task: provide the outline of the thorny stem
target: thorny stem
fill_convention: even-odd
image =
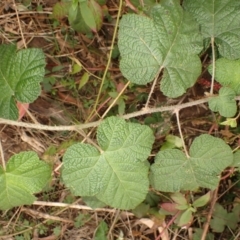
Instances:
[[[83,124],[64,126],[50,126],[46,125],[21,122],[11,120],[0,118],[0,124],[4,124],[21,127],[34,129],[50,131],[78,131],[81,129],[85,129],[98,126],[103,121],[101,120],[89,123]],[[158,112],[173,111],[176,109],[182,109],[193,106],[201,104],[208,102],[210,98],[213,98],[213,96],[202,99],[197,100],[190,102],[177,105],[160,107],[156,108],[147,109],[143,109],[139,111],[121,116],[122,118],[127,119],[144,115]],[[234,99],[236,100],[240,100],[240,96],[239,96]]]
[[[184,139],[181,128],[181,125],[179,115],[179,110],[181,109],[175,109],[175,111],[174,111],[176,115],[177,123],[179,132],[182,142],[185,153],[188,159],[190,157],[187,150]]]
[[[214,82],[215,76],[215,52],[214,41],[214,37],[212,37],[211,40],[212,56],[212,77],[211,82],[210,95],[213,95]]]

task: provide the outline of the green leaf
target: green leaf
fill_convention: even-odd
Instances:
[[[82,16],[84,21],[91,30],[96,31],[96,24],[93,13],[90,8],[87,1],[85,1],[80,3],[80,8],[81,14]]]
[[[203,229],[196,228],[194,229],[193,240],[201,240],[202,235],[203,233]],[[211,233],[207,233],[205,240],[214,240],[214,235]]]
[[[193,206],[196,208],[201,207],[206,205],[210,200],[211,194],[210,196],[210,191],[204,195],[200,197],[196,200],[193,202]]]
[[[40,83],[43,79],[45,72],[45,58],[42,50],[38,49],[25,49],[17,51],[16,46],[14,45],[6,45],[2,44],[4,45],[0,45],[0,54],[1,58],[0,69],[0,90],[1,94],[0,103],[0,117],[8,119],[17,120],[18,118],[18,110],[16,106],[16,101],[23,103],[30,103],[34,101],[40,94]]]
[[[27,204],[32,204],[35,198],[32,194],[36,193],[42,190],[43,187],[45,187],[51,176],[51,168],[47,164],[42,161],[40,161],[36,153],[28,151],[30,152],[22,152],[11,157],[8,162],[6,168],[6,172],[0,165],[0,209],[4,210],[9,209],[13,207],[22,205]]]
[[[100,222],[96,231],[94,238],[94,240],[107,240],[108,226],[106,222],[104,221],[100,221]]]
[[[96,32],[96,31],[100,30],[101,27],[103,22],[103,12],[101,8],[98,3],[97,3],[93,0],[84,1],[86,0],[83,1],[79,1],[79,3],[76,8],[76,6],[72,4],[70,8],[69,9],[69,13],[68,18],[69,22],[73,29],[79,32],[87,34],[91,32],[92,31]]]
[[[89,197],[87,196],[83,196],[82,199],[87,205],[88,206],[94,209],[97,208],[101,208],[106,206],[106,204],[101,201],[94,196]]]
[[[133,214],[138,218],[146,217],[148,214],[150,207],[148,204],[144,203],[140,203],[137,207],[132,210]]]
[[[240,94],[240,60],[230,60],[223,58],[221,58],[217,60],[215,64],[215,79],[223,86],[229,87],[233,89],[234,90],[236,94]],[[212,74],[213,69],[211,64],[208,69],[211,74]]]
[[[183,226],[188,224],[192,219],[192,213],[191,209],[188,209],[184,211],[179,218],[178,222],[178,226]]]
[[[214,208],[213,217],[210,222],[210,225],[214,232],[223,232],[224,229],[227,221],[226,221],[228,213],[227,212],[220,204],[216,203]]]
[[[61,19],[67,16],[70,6],[71,3],[69,2],[57,2],[53,7],[52,13],[52,17],[56,19]]]
[[[235,118],[227,118],[227,120],[220,123],[220,125],[225,125],[229,126],[233,128],[237,127],[237,119]]]
[[[181,193],[177,193],[179,192],[175,193],[174,193],[170,195],[171,199],[176,203],[179,205],[188,205],[188,203],[185,196]]]
[[[219,181],[218,175],[228,166],[232,164],[233,156],[231,149],[224,141],[206,134],[203,134],[194,140],[190,148],[190,158],[187,158],[182,151],[175,149],[170,149],[159,152],[155,158],[155,163],[151,166],[150,179],[151,184],[156,190],[167,192],[177,192],[181,190],[194,190],[199,187],[203,187],[211,189],[215,189]]]
[[[181,138],[180,138],[177,136],[175,136],[170,134],[166,136],[165,140],[166,140],[161,147],[161,150],[176,148],[181,148],[182,146],[182,142]]]
[[[209,107],[212,111],[217,112],[217,111],[219,112],[221,116],[228,117],[232,117],[236,114],[237,110],[237,105],[235,99],[236,94],[235,93],[231,88],[226,87],[222,87],[219,91],[219,96],[211,98],[208,103],[209,103]]]
[[[231,59],[235,59],[240,58],[240,46],[239,42],[240,36],[240,24],[239,26],[240,18],[240,0],[213,0],[209,1],[203,0],[194,0],[196,1],[188,0],[184,0],[183,5],[186,10],[190,12],[200,25],[201,32],[204,38],[209,40],[213,37],[216,44],[221,55],[227,58]]]
[[[161,84],[161,90],[167,97],[177,97],[185,93],[187,88],[192,87],[201,71],[201,63],[197,54],[202,48],[202,40],[198,31],[198,27],[193,18],[187,13],[183,11],[179,4],[179,0],[164,0],[161,5],[157,5],[153,8],[149,17],[132,14],[128,14],[122,17],[119,28],[119,38],[118,45],[121,56],[120,67],[122,73],[130,81],[137,84],[146,84],[152,81],[159,72],[164,68]]]
[[[100,151],[88,144],[79,143],[72,146],[65,152],[63,159],[63,164],[62,177],[64,182],[71,190],[75,195],[86,196],[95,196],[101,201],[113,207],[123,209],[131,209],[135,207],[144,200],[148,191],[149,182],[148,181],[148,173],[149,165],[146,160],[150,153],[154,138],[152,131],[149,127],[134,123],[127,123],[122,119],[115,117],[110,117],[103,121],[98,128],[97,135],[98,142],[101,149]]]
[[[231,166],[240,168],[240,150],[236,151],[233,155],[233,162]]]

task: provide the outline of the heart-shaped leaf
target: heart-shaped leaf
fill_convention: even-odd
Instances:
[[[8,162],[6,168],[6,172],[0,165],[0,209],[6,210],[16,206],[27,204],[32,204],[35,198],[32,194],[41,191],[50,179],[51,175],[51,169],[49,165],[40,160],[35,152],[22,152],[17,154],[10,158]]]
[[[64,166],[62,172],[62,177],[64,182],[71,190],[75,195],[84,196],[95,196],[101,201],[113,207],[123,209],[130,209],[134,208],[143,201],[147,193],[149,184],[148,177],[149,164],[146,160],[150,153],[154,138],[152,131],[149,127],[134,123],[127,123],[122,119],[115,117],[110,117],[101,123],[98,129],[97,134],[98,143],[101,148],[100,151],[94,147],[88,144],[84,144],[80,143],[72,145],[66,152],[63,158]]]
[[[155,162],[151,167],[150,177],[150,181],[153,187],[159,191],[172,192],[176,192],[182,190],[194,190],[199,187],[205,187],[211,189],[215,189],[219,181],[218,175],[228,166],[232,164],[233,156],[231,149],[223,140],[204,134],[194,140],[190,148],[190,158],[187,158],[182,151],[175,149],[170,149],[161,151],[156,155]]]
[[[201,36],[198,32],[198,27],[193,18],[187,13],[182,10],[178,0],[164,0],[153,8],[149,17],[132,14],[129,14],[122,17],[119,28],[119,38],[118,45],[121,56],[120,67],[122,73],[130,81],[137,84],[146,84],[152,81],[159,72],[164,68],[161,84],[161,89],[164,94],[169,97],[177,97],[185,93],[186,89],[192,86],[195,82],[201,71],[201,63],[197,55],[202,48],[202,41]]]
[[[16,106],[16,101],[24,103],[30,103],[34,101],[40,94],[40,83],[43,79],[45,72],[45,58],[42,50],[38,49],[25,49],[18,51],[17,50],[15,45],[6,45],[2,44],[4,45],[0,45],[0,54],[1,58],[0,67],[0,90],[1,94],[0,103],[0,117],[9,119],[18,120],[18,110]]]

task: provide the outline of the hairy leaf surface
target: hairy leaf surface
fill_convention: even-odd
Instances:
[[[2,44],[4,45],[0,45],[0,54],[1,58],[0,63],[0,90],[1,94],[0,105],[0,117],[14,120],[18,119],[18,110],[16,106],[16,101],[24,103],[30,103],[34,101],[40,94],[40,83],[43,79],[45,72],[45,58],[42,50],[38,49],[25,49],[18,51],[17,50],[15,45],[6,45]]]
[[[231,88],[226,87],[222,87],[219,91],[219,96],[211,98],[209,101],[209,107],[212,111],[219,112],[221,116],[226,117],[232,117],[236,114],[237,110],[237,105],[235,99],[236,94],[235,93]]]
[[[186,10],[190,12],[200,25],[201,31],[204,38],[205,39],[210,41],[211,38],[213,38],[218,47],[218,49],[221,55],[229,59],[235,59],[240,58],[240,23],[240,0],[212,0],[208,1],[204,0],[184,0],[183,5]]]
[[[240,60],[231,60],[223,58],[219,58],[215,63],[215,79],[223,86],[229,87],[233,89],[234,90],[236,94],[240,94]],[[212,75],[213,70],[212,67],[212,65],[210,65],[208,70]]]
[[[64,182],[71,190],[75,195],[86,196],[95,196],[101,201],[113,207],[124,209],[130,209],[136,207],[146,196],[149,184],[148,177],[149,164],[146,160],[150,153],[154,138],[152,131],[149,127],[134,123],[127,123],[122,119],[115,117],[110,117],[101,123],[97,132],[97,137],[101,152],[92,145],[80,143],[72,145],[66,152],[63,159],[64,167],[63,166],[62,177]]]
[[[0,209],[6,210],[16,206],[27,204],[32,204],[35,198],[32,194],[39,192],[47,183],[50,179],[51,175],[51,168],[44,162],[40,161],[36,153],[28,151],[30,152],[22,152],[11,157],[6,166],[6,172],[0,165]]]
[[[172,192],[176,192],[182,190],[194,190],[199,187],[203,187],[212,189],[216,188],[219,181],[218,175],[228,166],[232,164],[233,156],[231,149],[223,140],[208,135],[204,134],[194,140],[190,148],[190,158],[187,158],[181,150],[171,149],[161,151],[156,155],[155,162],[151,167],[150,177],[150,181],[153,187],[159,191]]]
[[[121,20],[119,28],[119,39],[118,44],[121,55],[120,68],[124,76],[132,82],[138,84],[146,84],[152,81],[159,72],[163,69],[163,76],[161,82],[161,89],[164,94],[169,97],[177,97],[185,93],[186,89],[193,85],[201,71],[201,64],[197,55],[202,48],[202,40],[198,31],[198,27],[193,18],[187,13],[182,10],[177,0],[165,0],[153,8],[149,17],[132,14],[125,15]]]

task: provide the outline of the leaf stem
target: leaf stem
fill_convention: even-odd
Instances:
[[[163,68],[164,67],[161,67],[156,75],[155,79],[154,80],[149,94],[148,97],[147,101],[145,105],[145,108],[148,108],[149,103],[155,87],[158,79],[159,75],[161,72]]]
[[[179,117],[179,113],[180,109],[176,108],[174,112],[176,115],[177,123],[179,132],[182,142],[185,153],[188,159],[190,157],[187,150],[184,139],[181,128],[180,118]]]
[[[214,41],[214,37],[211,37],[211,41],[212,55],[212,67],[213,67],[212,71],[211,86],[210,91],[210,95],[213,95],[214,82],[215,76],[215,52]]]

